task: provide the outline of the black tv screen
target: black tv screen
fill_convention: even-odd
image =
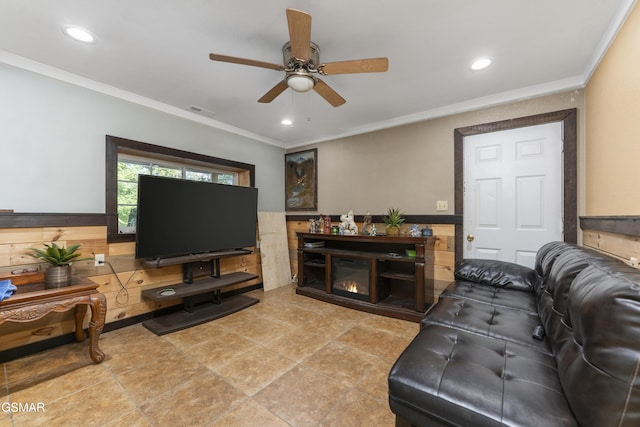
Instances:
[[[256,245],[257,201],[258,189],[251,187],[243,187],[146,175],[139,175],[136,241],[136,259],[155,259],[252,247]]]

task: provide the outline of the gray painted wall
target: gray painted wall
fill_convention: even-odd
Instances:
[[[259,211],[284,211],[284,149],[119,99],[0,63],[0,209],[12,209],[16,212],[81,213],[105,213],[105,134],[256,165],[256,185],[259,189]]]

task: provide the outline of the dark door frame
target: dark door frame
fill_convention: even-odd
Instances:
[[[460,128],[454,129],[454,160],[455,214],[463,218],[462,223],[455,225],[455,262],[457,263],[463,259],[463,243],[464,208],[463,204],[464,180],[463,172],[464,137],[474,135],[556,122],[562,122],[563,154],[563,174],[564,186],[563,195],[564,199],[563,208],[563,225],[564,238],[566,242],[577,243],[577,108],[547,113]]]

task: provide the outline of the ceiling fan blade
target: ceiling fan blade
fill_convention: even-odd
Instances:
[[[307,61],[310,57],[311,33],[311,15],[304,12],[293,9],[286,9],[290,39],[291,51],[293,57],[302,61]]]
[[[370,59],[352,60],[322,64],[319,68],[321,74],[326,75],[357,73],[386,72],[388,69],[389,62],[387,58],[372,58]]]
[[[210,53],[209,58],[213,61],[218,61],[259,67],[271,69],[278,71],[284,70],[283,65],[275,64],[259,61],[242,58],[235,57]]]
[[[288,84],[284,79],[277,84],[258,100],[258,102],[263,103],[268,103],[272,102],[275,98],[288,88]]]
[[[328,102],[334,107],[337,107],[346,103],[346,100],[343,98],[329,86],[321,80],[317,78],[317,81],[313,89]]]

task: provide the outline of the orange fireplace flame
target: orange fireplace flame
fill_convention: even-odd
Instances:
[[[356,281],[350,280],[351,281],[346,281],[342,283],[342,285],[343,289],[349,292],[354,293],[358,293],[358,285]]]

